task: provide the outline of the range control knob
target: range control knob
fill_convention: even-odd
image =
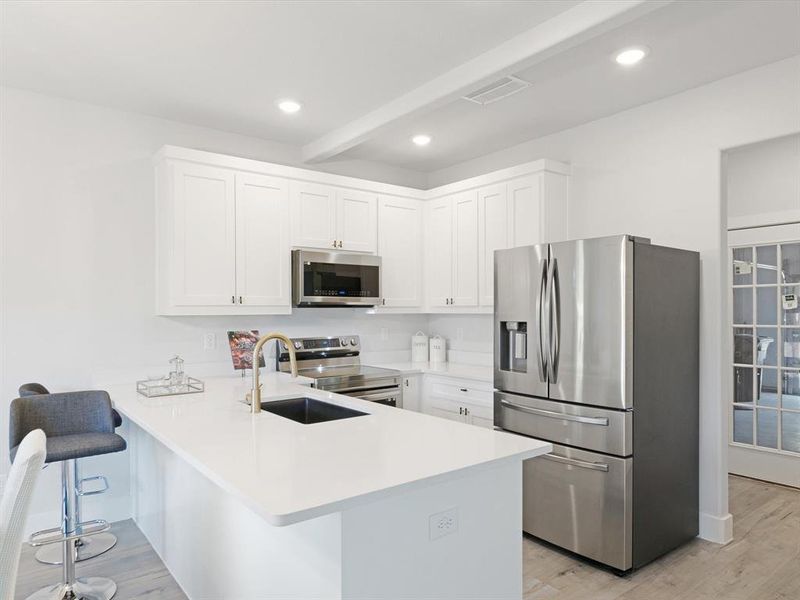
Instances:
[[[294,344],[295,349],[301,349],[302,347],[302,343],[299,341],[294,341],[293,346]]]
[[[356,338],[351,338],[350,341],[350,345],[352,346],[356,346],[358,342]]]
[[[347,345],[347,340],[345,338],[341,338],[339,341],[340,341],[340,344],[342,347]]]

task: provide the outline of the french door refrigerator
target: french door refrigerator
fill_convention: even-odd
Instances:
[[[495,251],[494,324],[494,423],[500,429],[553,442],[553,453],[524,462],[523,531],[623,572],[640,566],[698,535],[698,391],[699,255],[695,252],[653,245],[646,239],[624,235],[515,248]]]

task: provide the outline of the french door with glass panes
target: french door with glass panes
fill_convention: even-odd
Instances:
[[[732,361],[732,395],[729,464],[729,472],[800,487],[800,224],[729,231],[730,258]]]

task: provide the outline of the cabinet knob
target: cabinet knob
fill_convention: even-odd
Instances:
[[[468,416],[469,415],[469,411],[468,408],[465,408],[464,410],[464,414]]]
[[[235,303],[235,296],[232,296],[231,299],[231,301],[234,305]]]
[[[332,244],[332,247],[336,248],[337,246],[337,242],[335,239]]]
[[[239,304],[243,304],[243,297],[241,296],[239,296]]]
[[[463,407],[459,407],[459,414],[462,415],[465,413],[462,411],[464,411]]]
[[[462,392],[466,392],[469,390],[466,388],[460,388],[460,391]]]
[[[338,242],[338,247],[341,248],[343,247],[343,243],[340,239]]]

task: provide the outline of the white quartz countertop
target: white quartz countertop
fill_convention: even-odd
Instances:
[[[241,401],[251,382],[238,377],[207,378],[205,393],[148,399],[136,393],[134,383],[107,387],[114,404],[124,416],[275,526],[289,525],[413,488],[457,477],[469,470],[533,457],[551,451],[550,444],[533,439],[477,427],[297,385],[287,374],[271,373],[262,377],[264,401],[305,396],[367,412],[366,416],[306,425],[266,412],[252,415],[248,406]]]
[[[483,382],[489,384],[493,384],[493,367],[477,365],[472,365],[457,363],[406,362],[392,363],[375,363],[371,361],[365,360],[365,364],[372,366],[394,369],[400,371],[405,375],[418,374],[426,374],[446,376],[463,379],[468,379]]]

